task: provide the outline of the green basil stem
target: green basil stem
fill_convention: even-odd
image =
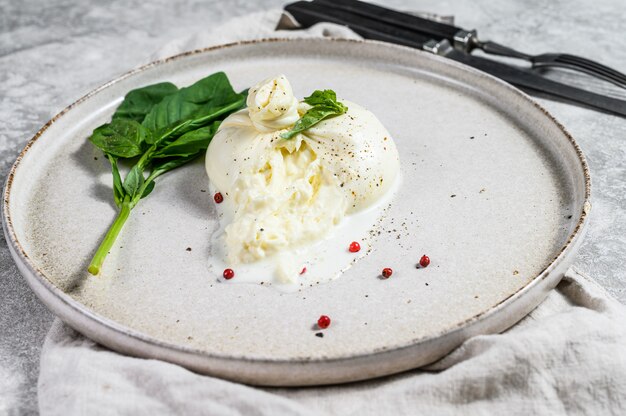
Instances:
[[[102,242],[96,252],[88,268],[89,273],[93,275],[98,275],[101,267],[112,246],[115,241],[129,216],[131,211],[139,201],[149,183],[165,172],[161,170],[156,170],[148,176],[139,190],[136,197],[128,201],[128,197],[122,202],[120,210],[115,220],[109,229]]]
[[[108,231],[96,252],[88,268],[89,273],[93,275],[98,275],[102,265],[111,248],[129,216],[131,209],[131,201],[124,200],[122,204],[119,212],[114,222]]]

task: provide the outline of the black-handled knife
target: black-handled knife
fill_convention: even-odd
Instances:
[[[530,62],[533,68],[563,68],[584,73],[614,84],[622,88],[626,88],[626,75],[616,70],[594,61],[570,54],[552,53],[547,53],[536,55],[530,55],[491,41],[480,41],[475,30],[468,30],[448,24],[433,21],[373,4],[357,0],[312,0],[316,3],[322,4],[334,10],[339,10],[383,22],[438,39],[447,39],[454,48],[464,52],[470,53],[475,49],[481,49],[486,53],[524,60]]]
[[[537,92],[626,117],[626,101],[604,96],[547,79],[529,70],[519,68],[485,58],[473,56],[453,48],[446,39],[440,40],[389,23],[349,12],[344,10],[330,9],[319,2],[300,1],[285,6],[285,11],[297,21],[301,27],[308,27],[321,22],[329,22],[347,26],[355,32],[367,39],[384,41],[429,51],[479,69],[517,86],[529,92]],[[439,25],[443,25],[436,22],[431,22]]]

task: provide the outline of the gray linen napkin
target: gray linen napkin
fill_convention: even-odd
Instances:
[[[173,364],[124,356],[103,348],[56,320],[44,343],[38,387],[39,406],[42,415],[159,415],[163,414],[258,415],[356,415],[423,414],[438,415],[527,414],[626,414],[626,309],[592,281],[571,269],[544,302],[514,327],[502,334],[474,337],[438,362],[427,368],[381,379],[338,386],[307,388],[256,388],[196,374]],[[278,10],[236,18],[209,32],[174,41],[163,47],[154,57],[159,58],[192,49],[239,40],[275,36],[325,36],[359,38],[347,28],[326,24],[318,25],[305,32],[277,33],[273,30],[280,15]]]

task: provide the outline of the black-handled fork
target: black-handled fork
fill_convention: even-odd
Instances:
[[[299,1],[285,6],[284,9],[288,17],[282,20],[282,28],[307,28],[321,22],[328,22],[346,26],[365,38],[398,44],[424,50],[454,60],[481,70],[519,87],[529,92],[537,92],[578,104],[626,117],[626,101],[594,93],[548,79],[527,68],[521,68],[464,52],[452,47],[447,39],[437,40],[431,36],[409,30],[402,26],[342,10],[330,8],[324,3],[313,1]],[[408,19],[414,16],[406,15]]]
[[[479,41],[476,30],[467,30],[451,25],[400,12],[373,4],[355,0],[313,0],[314,3],[323,4],[331,9],[340,10],[394,25],[413,32],[433,37],[437,39],[447,39],[455,49],[469,53],[475,49],[480,49],[489,54],[521,59],[531,62],[532,68],[563,68],[587,74],[612,83],[622,88],[626,88],[626,75],[618,71],[591,60],[573,55],[558,53],[549,53],[537,55],[529,55],[491,41]]]

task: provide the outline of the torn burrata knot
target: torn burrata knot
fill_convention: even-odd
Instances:
[[[213,187],[225,197],[224,209],[231,211],[225,217],[231,221],[225,228],[225,239],[229,264],[249,263],[274,257],[279,265],[296,263],[280,257],[281,253],[314,243],[325,238],[343,218],[370,206],[388,192],[398,175],[399,159],[396,147],[388,131],[372,113],[350,101],[338,100],[349,109],[342,115],[325,119],[291,138],[286,140],[280,136],[289,130],[311,107],[295,98],[291,86],[285,76],[281,75],[261,82],[249,90],[246,108],[229,116],[223,121],[207,150],[206,169]],[[293,281],[299,270],[297,265],[280,268],[278,275],[282,280]]]

